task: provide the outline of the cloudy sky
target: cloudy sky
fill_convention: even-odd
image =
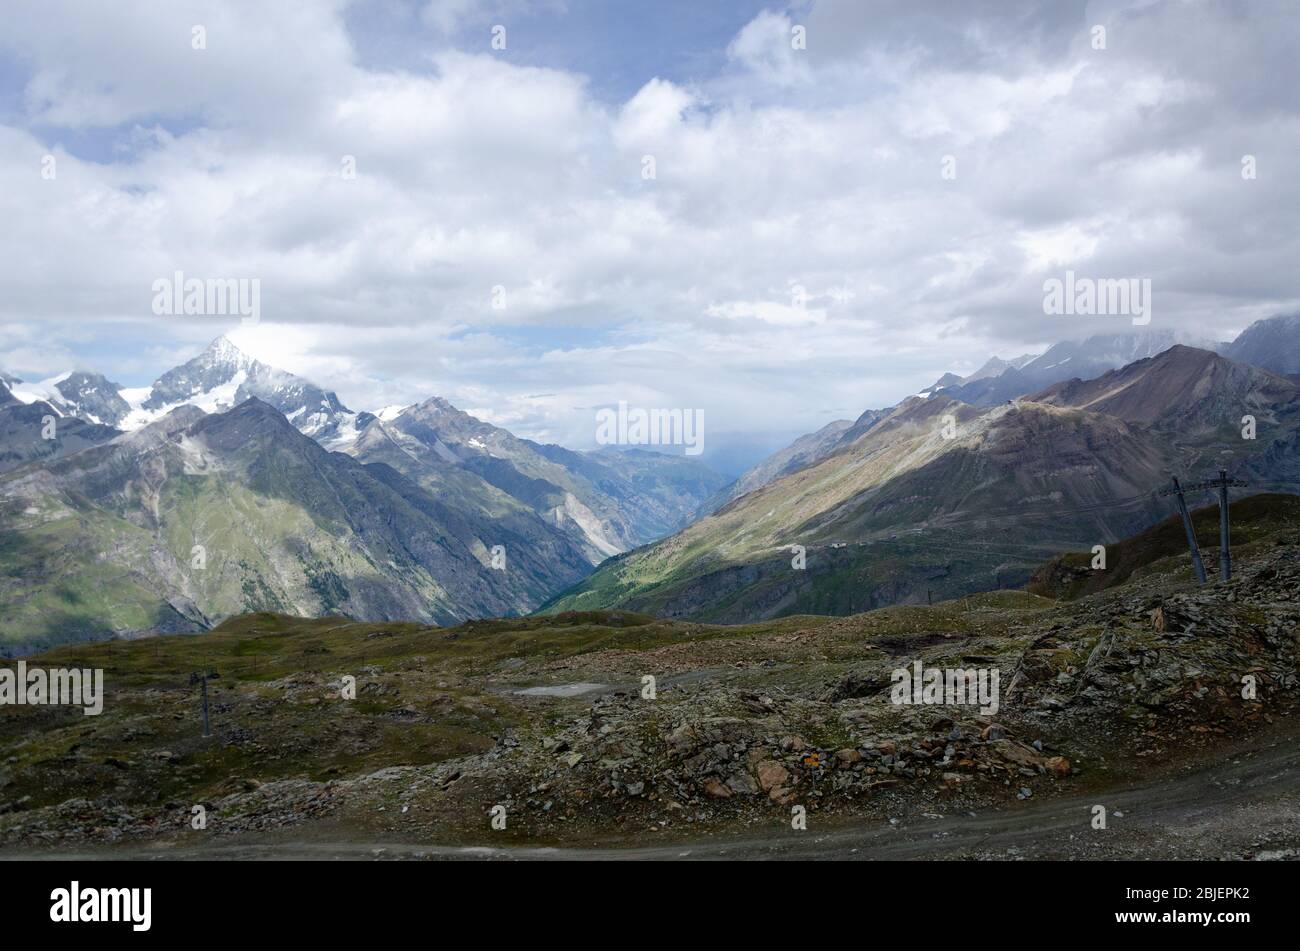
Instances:
[[[804,0],[787,6],[747,0],[419,0],[116,0],[112,3],[12,0],[0,44],[0,368],[33,380],[79,365],[140,386],[225,331],[256,356],[334,389],[356,410],[438,395],[520,434],[583,448],[594,440],[594,408],[615,403],[704,409],[712,451],[773,448],[794,434],[895,401],[949,370],[971,371],[993,353],[1009,357],[1064,339],[1133,329],[1124,319],[1045,316],[1042,281],[1061,274],[1152,279],[1154,328],[1227,339],[1251,321],[1300,306],[1300,5],[1289,0],[1238,2],[1084,2]],[[153,314],[153,283],[178,271],[192,277],[260,280],[261,321]]]

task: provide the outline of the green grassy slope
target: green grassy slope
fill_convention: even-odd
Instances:
[[[1048,597],[1072,600],[1124,584],[1136,574],[1169,562],[1184,564],[1189,578],[1193,572],[1182,519],[1176,513],[1137,535],[1106,547],[1106,570],[1092,570],[1092,552],[1071,552],[1055,557],[1038,569],[1026,587],[1031,592]],[[1230,502],[1230,540],[1233,548],[1253,543],[1259,539],[1293,530],[1300,539],[1300,496],[1276,493],[1261,493]],[[1219,576],[1219,510],[1217,504],[1193,509],[1190,513],[1208,578],[1212,580]]]

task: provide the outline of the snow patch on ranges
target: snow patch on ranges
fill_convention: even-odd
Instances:
[[[35,383],[19,382],[9,387],[13,396],[28,405],[40,401],[49,403],[60,416],[67,415],[64,398],[56,386],[71,377],[71,370],[50,378]]]
[[[241,368],[228,381],[207,391],[195,390],[190,397],[153,409],[144,409],[142,405],[152,396],[153,387],[124,388],[118,392],[131,408],[131,412],[122,421],[119,428],[132,431],[154,422],[183,405],[193,405],[207,413],[225,412],[235,405],[237,392],[247,379],[247,372]]]

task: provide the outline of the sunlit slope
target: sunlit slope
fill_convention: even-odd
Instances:
[[[1286,489],[1300,482],[1300,389],[1283,377],[1194,348],[1177,346],[1092,380],[1065,382],[1031,398],[980,410],[943,395],[907,401],[857,439],[825,459],[752,492],[663,542],[611,561],[545,609],[625,607],[675,617],[735,621],[802,612],[846,613],[887,604],[1023,584],[1035,567],[1054,554],[1119,540],[1171,514],[1172,503],[1155,495],[1176,473],[1189,482],[1224,467],[1258,489]],[[792,566],[792,544],[807,548],[804,570]],[[1252,421],[1254,438],[1242,437],[1245,419]]]
[[[1025,402],[982,411],[943,397],[909,401],[851,446],[742,498],[665,541],[611,561],[547,609],[618,606],[722,621],[809,610],[843,613],[906,599],[1021,583],[1033,567],[1060,546],[1109,539],[1141,527],[1154,516],[1154,501],[1140,497],[1163,479],[1163,450],[1148,434],[1112,416]],[[792,568],[792,544],[807,548],[806,570]],[[1014,523],[1018,538],[1005,537]]]

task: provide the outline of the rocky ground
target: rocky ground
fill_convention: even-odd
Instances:
[[[928,607],[896,607],[847,618],[792,618],[741,627],[715,627],[608,612],[473,623],[450,629],[249,616],[206,635],[61,649],[28,663],[105,667],[109,693],[102,717],[41,707],[0,710],[0,853],[9,856],[142,850],[224,854],[267,847],[311,850],[313,843],[352,843],[338,854],[439,855],[459,847],[678,850],[735,841],[799,850],[800,821],[842,853],[889,849],[876,835],[948,822],[942,835],[972,836],[959,850],[925,830],[937,853],[997,858],[1088,851],[1096,804],[1112,803],[1114,824],[1140,789],[1153,801],[1178,788],[1189,808],[1232,783],[1215,778],[1193,795],[1188,778],[1250,760],[1263,747],[1295,748],[1300,547],[1286,531],[1241,549],[1232,582],[1196,587],[1182,558],[1159,560],[1117,588],[1069,603],[1018,592],[998,592]],[[1242,806],[1242,835],[1198,838],[1194,854],[1171,829],[1150,831],[1116,854],[1293,857],[1300,842],[1295,761],[1287,758],[1267,774],[1286,779],[1279,795]],[[919,660],[928,668],[994,668],[1000,675],[999,711],[983,715],[972,705],[901,705],[890,702],[891,672]],[[192,669],[212,669],[212,738],[200,738]],[[993,815],[1015,843],[979,848]],[[347,675],[356,678],[356,699],[342,698]],[[202,807],[206,827],[193,829],[196,807]]]

